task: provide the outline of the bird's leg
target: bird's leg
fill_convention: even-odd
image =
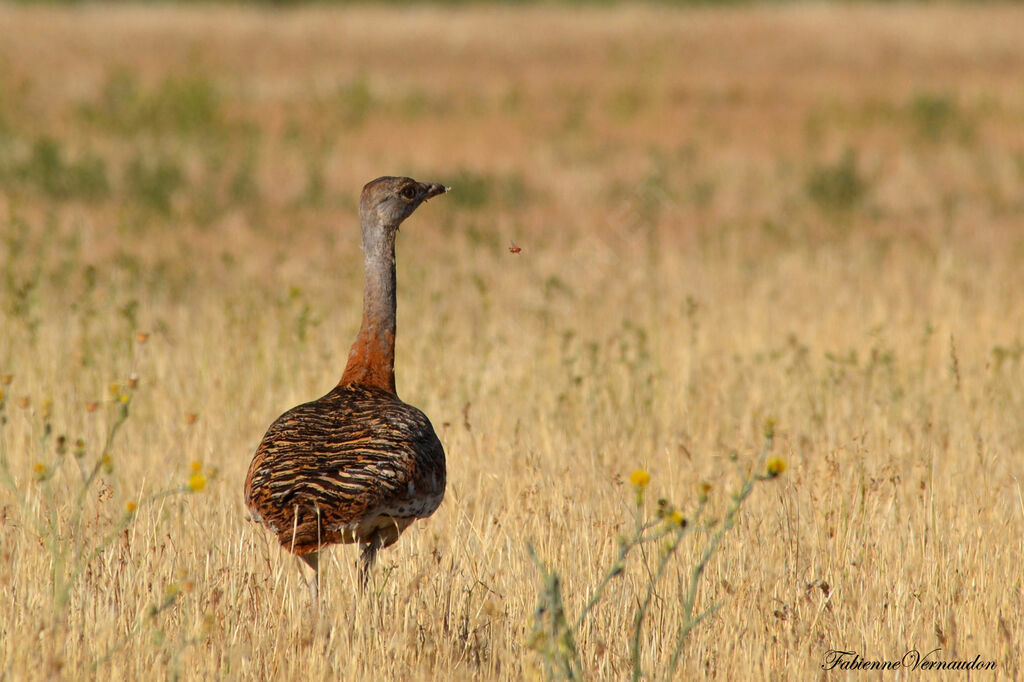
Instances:
[[[361,544],[360,591],[364,593],[368,585],[370,573],[375,562],[376,555],[378,550],[381,546],[381,537],[379,532],[374,532],[368,539],[368,541]]]
[[[309,589],[312,607],[318,612],[319,608],[319,581],[318,558],[318,552],[314,552],[298,555],[303,562],[312,568],[313,572],[312,578],[308,580],[307,584]]]

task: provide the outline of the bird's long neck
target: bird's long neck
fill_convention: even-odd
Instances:
[[[364,275],[364,307],[361,328],[357,337],[351,348],[347,364],[339,385],[358,384],[374,386],[395,393],[394,360],[396,325],[395,229],[383,229],[377,225],[368,225],[365,217],[363,223]]]

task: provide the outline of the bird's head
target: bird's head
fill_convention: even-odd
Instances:
[[[448,192],[450,188],[437,183],[421,183],[407,177],[386,177],[378,178],[366,184],[362,191],[360,202],[360,213],[364,229],[368,227],[382,227],[396,231],[400,225],[417,207],[430,198]]]

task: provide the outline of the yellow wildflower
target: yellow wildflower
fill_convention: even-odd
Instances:
[[[687,526],[687,521],[684,515],[679,510],[674,510],[669,517],[672,522],[678,526],[683,527]]]
[[[197,471],[190,476],[188,480],[188,488],[194,492],[200,492],[206,487],[206,478],[202,473]]]
[[[137,508],[136,502],[129,500],[125,506],[126,512],[130,514],[135,512]]]
[[[766,465],[767,475],[773,478],[778,476],[785,472],[787,468],[787,463],[783,458],[774,457],[767,460]]]
[[[646,470],[640,469],[635,469],[630,475],[630,482],[635,486],[642,488],[646,486],[650,483],[650,475]]]
[[[190,471],[194,473],[201,471],[202,467],[201,461],[197,460],[193,460],[190,465]]]

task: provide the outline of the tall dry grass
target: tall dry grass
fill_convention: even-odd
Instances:
[[[0,436],[16,490],[0,492],[1,676],[13,679],[539,679],[545,661],[529,644],[542,578],[526,547],[560,575],[567,610],[577,613],[610,566],[633,522],[632,469],[650,471],[644,514],[662,497],[691,511],[708,483],[708,518],[722,518],[738,485],[730,459],[753,467],[767,418],[776,420],[774,451],[790,465],[782,479],[756,488],[703,574],[695,608],[719,607],[685,641],[679,677],[798,679],[875,675],[820,670],[828,649],[850,649],[877,661],[940,648],[939,659],[995,661],[998,679],[1021,678],[1024,439],[1024,127],[1024,13],[1018,7],[795,7],[728,11],[370,8],[276,12],[231,8],[1,7],[0,12],[0,368],[6,420]],[[398,394],[430,415],[448,453],[450,488],[442,508],[382,555],[372,598],[357,599],[353,550],[339,546],[323,568],[321,620],[314,626],[296,564],[245,518],[240,486],[263,429],[284,409],[330,390],[358,324],[361,277],[354,202],[362,182],[387,172],[455,185],[412,217],[399,236]],[[576,635],[582,666],[593,680],[629,678],[633,616],[658,559],[654,545],[633,554]],[[708,540],[692,535],[651,598],[640,664],[654,678],[670,656],[692,567]],[[131,408],[108,449],[103,443],[122,406]],[[85,489],[76,462],[101,468]]]

